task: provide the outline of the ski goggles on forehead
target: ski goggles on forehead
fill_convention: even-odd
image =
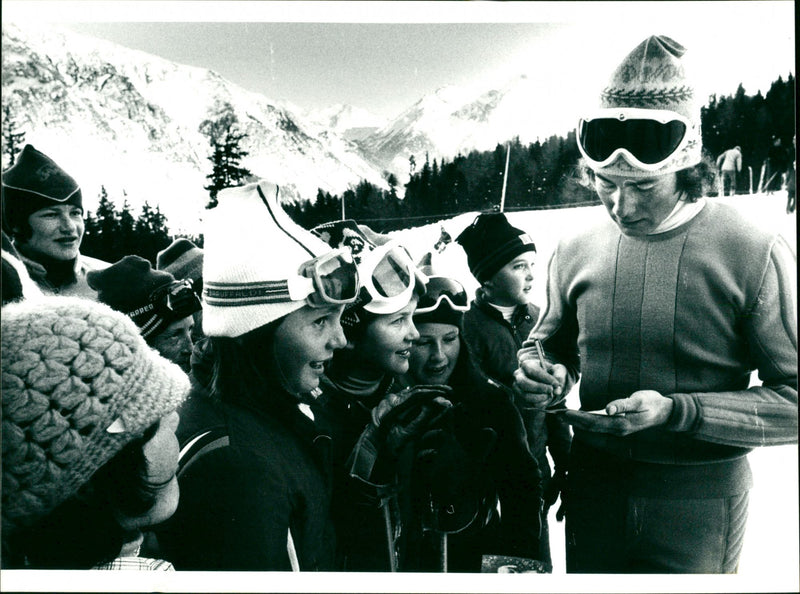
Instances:
[[[359,286],[359,277],[357,268],[348,251],[342,250],[335,250],[304,263],[298,270],[298,276],[288,280],[289,298],[294,301],[305,299],[308,304],[313,307],[321,307],[351,303],[357,298]]]
[[[431,276],[428,281],[425,294],[420,297],[417,307],[415,311],[415,315],[429,313],[435,311],[442,303],[446,301],[451,309],[464,312],[468,310],[468,296],[463,286],[457,281],[450,278],[438,276]]]
[[[150,294],[149,302],[154,305],[155,311],[163,313],[171,313],[177,316],[182,314],[189,315],[201,309],[202,305],[195,291],[191,280],[186,279],[173,282],[157,289]]]
[[[601,168],[611,164],[621,155],[632,165],[648,171],[654,171],[660,168],[678,151],[686,145],[692,124],[686,117],[672,111],[635,108],[606,108],[593,113],[590,117],[582,118],[579,122],[576,135],[580,152],[593,168]]]
[[[416,266],[408,251],[396,241],[390,241],[363,254],[359,266],[365,300],[363,306],[366,311],[378,314],[393,313],[405,307],[411,299],[417,281],[423,288],[428,279]]]
[[[202,305],[190,279],[175,281],[159,287],[150,293],[146,304],[126,314],[139,326],[141,335],[146,339],[156,335],[173,322],[189,316],[202,309]]]

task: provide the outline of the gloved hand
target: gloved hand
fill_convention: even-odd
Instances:
[[[547,480],[543,490],[543,513],[547,514],[549,509],[558,499],[561,495],[561,504],[556,513],[556,518],[559,522],[563,520],[564,516],[564,490],[566,486],[567,474],[563,471],[557,471],[554,475]]]
[[[422,435],[431,423],[435,422],[453,406],[447,398],[453,390],[447,385],[421,385],[406,389],[396,394],[388,394],[372,411],[372,420],[363,431],[348,459],[350,475],[367,482],[385,484],[389,473],[387,465],[396,458],[400,450],[412,440]],[[380,476],[375,476],[379,457],[383,463]]]
[[[372,410],[372,422],[378,430],[385,435],[386,445],[390,455],[395,456],[410,441],[422,435],[429,427],[437,422],[445,412],[453,406],[449,399],[453,389],[445,385],[418,385],[387,396]]]

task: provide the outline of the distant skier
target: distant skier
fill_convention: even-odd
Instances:
[[[728,195],[728,189],[730,189],[730,195],[736,195],[736,189],[737,177],[741,170],[742,166],[742,155],[740,146],[735,146],[719,155],[716,162],[717,167],[722,179],[722,184],[721,193],[723,196]]]
[[[786,213],[790,214],[795,211],[796,205],[796,136],[793,136],[792,141],[792,158],[791,163],[787,170],[786,177],[787,202]]]
[[[761,190],[769,194],[779,190],[783,187],[785,173],[789,164],[787,154],[780,137],[773,137],[773,143],[769,150],[767,159],[765,163],[765,181]]]

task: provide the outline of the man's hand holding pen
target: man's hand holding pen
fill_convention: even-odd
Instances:
[[[566,395],[563,390],[567,379],[567,368],[563,365],[550,363],[545,356],[541,343],[538,339],[534,339],[532,346],[525,347],[519,351],[518,356],[519,367],[514,374],[515,379],[513,389],[516,401],[520,408],[533,409],[539,409],[546,412],[556,412],[564,410]]]

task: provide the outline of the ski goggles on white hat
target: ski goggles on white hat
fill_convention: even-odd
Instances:
[[[334,250],[303,263],[299,268],[297,275],[286,280],[233,283],[206,282],[203,291],[203,296],[206,303],[217,306],[240,306],[298,301],[305,300],[308,305],[318,308],[333,305],[352,303],[358,295],[359,279],[358,271],[348,250]]]
[[[428,279],[416,266],[408,251],[395,240],[393,240],[362,253],[359,269],[362,286],[362,306],[364,310],[377,314],[386,314],[398,311],[407,305],[411,299],[417,282],[423,290]]]
[[[592,168],[600,168],[610,165],[621,155],[632,165],[647,171],[656,171],[666,164],[674,154],[686,146],[693,125],[687,118],[675,112],[664,110],[620,107],[599,109],[590,116],[580,119],[576,132],[576,137],[580,152]]]
[[[313,259],[301,265],[297,277],[288,280],[289,294],[293,300],[306,299],[307,303],[313,307],[324,307],[328,305],[348,304],[356,300],[359,288],[359,278],[357,268],[348,250],[336,250]]]
[[[466,312],[469,308],[468,303],[468,298],[465,288],[457,281],[448,277],[438,276],[429,276],[425,294],[420,297],[416,308],[413,315],[430,313],[438,309],[441,304],[446,301],[450,308],[456,311]]]

